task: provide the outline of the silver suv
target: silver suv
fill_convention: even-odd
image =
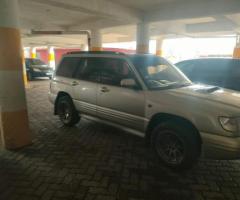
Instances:
[[[189,167],[201,156],[216,159],[235,159],[240,158],[240,93],[213,86],[203,85],[196,85],[192,83],[177,69],[165,59],[152,55],[128,55],[111,52],[76,52],[65,55],[59,65],[51,82],[49,96],[50,100],[55,106],[55,114],[59,115],[60,119],[65,126],[72,126],[79,122],[81,117],[89,118],[93,120],[97,120],[120,128],[144,138],[151,146],[162,161],[168,166],[172,168],[185,168]]]

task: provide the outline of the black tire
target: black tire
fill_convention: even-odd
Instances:
[[[61,121],[64,125],[69,127],[73,126],[79,122],[80,120],[79,114],[78,114],[77,110],[76,110],[71,98],[68,96],[63,96],[59,98],[57,102],[57,113]]]
[[[33,79],[31,72],[27,72],[27,77],[28,81],[32,81]]]
[[[195,164],[198,159],[200,155],[201,147],[201,143],[199,140],[198,133],[194,129],[187,125],[185,125],[176,121],[170,121],[159,124],[153,131],[151,137],[151,145],[157,155],[164,164],[173,169],[178,170],[182,170],[191,168],[193,164]]]

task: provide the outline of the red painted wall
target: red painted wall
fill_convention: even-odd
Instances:
[[[53,51],[55,51],[55,61],[56,65],[58,64],[64,54],[69,53],[67,52],[81,51],[81,49],[75,48],[65,48],[63,49],[57,48]],[[37,57],[46,63],[48,63],[48,49],[36,49]],[[135,50],[122,49],[118,48],[103,48],[104,51],[111,51],[120,52],[128,54],[132,54],[136,52]]]
[[[55,60],[56,66],[58,64],[61,59],[63,55],[69,52],[81,51],[81,49],[73,48],[69,49],[55,49]]]
[[[45,62],[47,65],[48,61],[48,50],[46,49],[38,49],[36,50],[37,58],[38,58]]]

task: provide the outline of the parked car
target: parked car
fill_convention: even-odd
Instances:
[[[72,126],[79,122],[82,117],[103,122],[117,127],[137,135],[145,138],[162,161],[168,166],[172,168],[182,169],[190,167],[201,156],[216,159],[235,159],[240,158],[240,94],[231,90],[224,90],[218,87],[204,85],[194,84],[182,73],[165,59],[152,55],[126,55],[118,53],[108,52],[75,52],[65,55],[57,68],[50,85],[49,99],[54,105],[54,111],[59,117],[63,124],[67,126]]]
[[[198,83],[203,83],[207,84],[240,91],[240,59],[222,58],[204,58],[200,59],[195,59],[183,61],[176,64],[175,65],[192,81]]]
[[[34,58],[26,58],[25,61],[26,69],[27,73],[27,77],[29,81],[33,80],[34,78],[41,77],[49,77],[47,78],[51,79],[53,74],[53,69],[51,68],[45,63],[42,60]]]

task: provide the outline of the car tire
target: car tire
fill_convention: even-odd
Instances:
[[[76,124],[80,121],[80,118],[78,113],[77,110],[76,110],[71,98],[68,96],[63,96],[59,98],[57,104],[57,113],[61,122],[66,126],[70,127],[75,125]]]
[[[175,170],[182,170],[191,168],[193,164],[195,164],[198,159],[200,155],[201,149],[201,144],[198,136],[195,130],[189,126],[185,125],[181,125],[179,122],[173,121],[169,121],[159,124],[153,131],[151,137],[151,145],[153,149],[159,158],[162,163]]]
[[[31,72],[27,72],[27,77],[28,81],[32,81],[33,79]]]

